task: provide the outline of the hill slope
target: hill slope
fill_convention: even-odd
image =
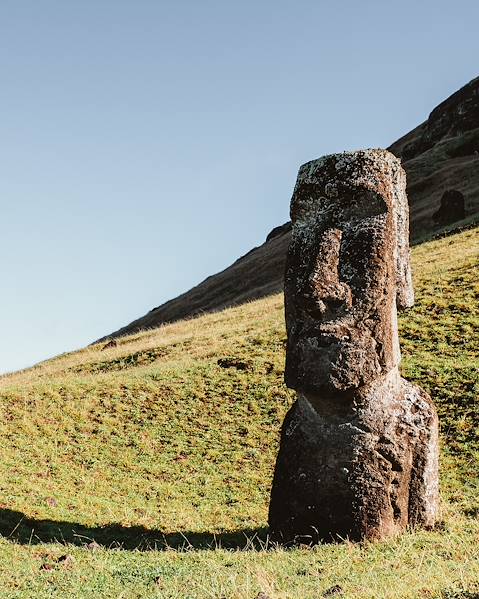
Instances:
[[[413,251],[417,305],[400,317],[404,374],[432,393],[441,418],[443,520],[436,531],[409,533],[387,543],[324,545],[311,550],[267,548],[266,526],[268,500],[281,423],[294,396],[283,385],[285,335],[281,294],[238,307],[120,339],[117,347],[94,346],[49,361],[23,372],[0,377],[0,534],[0,598],[158,597],[255,599],[261,590],[272,599],[296,598],[313,599],[336,592],[346,598],[414,598],[471,599],[479,594],[479,482],[478,478],[479,434],[477,419],[479,292],[477,272],[479,229],[417,246]],[[247,550],[233,552],[219,546]]]
[[[411,239],[415,242],[451,227],[447,224],[435,224],[433,215],[439,208],[444,191],[453,189],[463,195],[465,204],[465,219],[452,214],[452,229],[479,219],[479,78],[472,81],[434,109],[425,122],[391,145],[389,149],[402,159],[408,178],[408,194],[410,205]],[[108,336],[117,337],[197,314],[216,310],[266,296],[273,292],[282,290],[285,254],[289,243],[290,227],[287,223],[272,231],[263,245],[252,250],[245,256],[223,271],[210,277],[189,291],[152,310],[145,315]]]

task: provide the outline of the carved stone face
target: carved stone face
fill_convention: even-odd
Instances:
[[[286,267],[285,288],[286,319],[288,338],[285,379],[288,386],[304,392],[335,394],[357,389],[394,368],[400,360],[396,321],[396,295],[411,301],[411,287],[398,294],[398,229],[406,217],[398,218],[394,203],[398,191],[404,193],[404,189],[395,189],[391,182],[396,184],[402,169],[393,156],[384,152],[386,173],[358,169],[358,155],[362,154],[361,165],[368,160],[367,152],[333,156],[305,165],[300,171],[291,206],[293,234]],[[402,269],[409,275],[409,263]]]

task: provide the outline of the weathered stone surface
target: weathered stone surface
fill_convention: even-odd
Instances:
[[[419,137],[404,148],[403,157],[406,160],[418,154],[431,148],[437,141],[455,137],[478,128],[479,124],[479,77],[477,77],[457,91],[435,108],[430,114],[424,128]]]
[[[362,389],[351,402],[349,398],[327,398],[301,394],[286,418],[282,429],[281,444],[276,470],[269,524],[279,540],[308,542],[349,538],[353,540],[381,538],[398,532],[408,525],[432,526],[436,519],[438,490],[437,475],[437,417],[430,399],[423,391],[401,379],[395,369],[385,380]]]
[[[288,386],[301,391],[332,393],[357,388],[388,372],[398,364],[400,358],[397,333],[396,306],[407,307],[414,302],[409,259],[407,198],[405,192],[405,175],[398,160],[386,151],[364,151],[330,156],[305,164],[300,169],[291,205],[293,232],[286,264],[285,285],[285,304],[288,339],[285,378]]]
[[[438,458],[437,417],[430,398],[420,389],[401,379],[397,371],[400,359],[396,309],[413,305],[408,239],[408,216],[405,175],[399,161],[390,153],[381,149],[328,156],[305,164],[300,169],[291,204],[292,238],[286,263],[285,286],[285,311],[288,338],[285,377],[288,386],[298,391],[298,400],[285,418],[271,496],[270,525],[273,535],[282,541],[331,539],[346,536],[353,539],[380,538],[393,534],[409,524],[432,526],[436,517],[438,502],[437,462]]]
[[[439,225],[447,225],[465,218],[465,200],[462,193],[453,189],[445,191],[440,200],[440,207],[433,215],[434,222]]]

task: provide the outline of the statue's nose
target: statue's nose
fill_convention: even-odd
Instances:
[[[349,308],[352,304],[351,288],[339,279],[339,266],[342,231],[338,229],[330,229],[322,235],[315,259],[311,261],[310,270],[306,278],[303,294],[306,310],[315,318],[322,319],[334,316],[340,309]]]
[[[315,276],[310,282],[310,291],[306,295],[310,298],[308,310],[312,315],[317,317],[333,316],[341,309],[352,307],[352,298],[351,291],[348,285],[342,282],[337,279],[333,281],[318,281]]]

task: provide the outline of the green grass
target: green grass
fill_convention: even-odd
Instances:
[[[442,449],[442,519],[436,531],[412,531],[382,544],[343,544],[284,550],[267,543],[268,500],[281,423],[294,395],[282,384],[285,336],[282,297],[278,295],[233,309],[123,338],[116,347],[102,350],[102,344],[53,359],[28,370],[0,378],[0,534],[0,597],[125,597],[255,599],[261,591],[272,599],[332,596],[366,598],[415,598],[470,599],[479,596],[479,436],[477,412],[479,327],[478,229],[474,229],[413,248],[417,305],[399,318],[404,375],[430,392],[440,413]]]

